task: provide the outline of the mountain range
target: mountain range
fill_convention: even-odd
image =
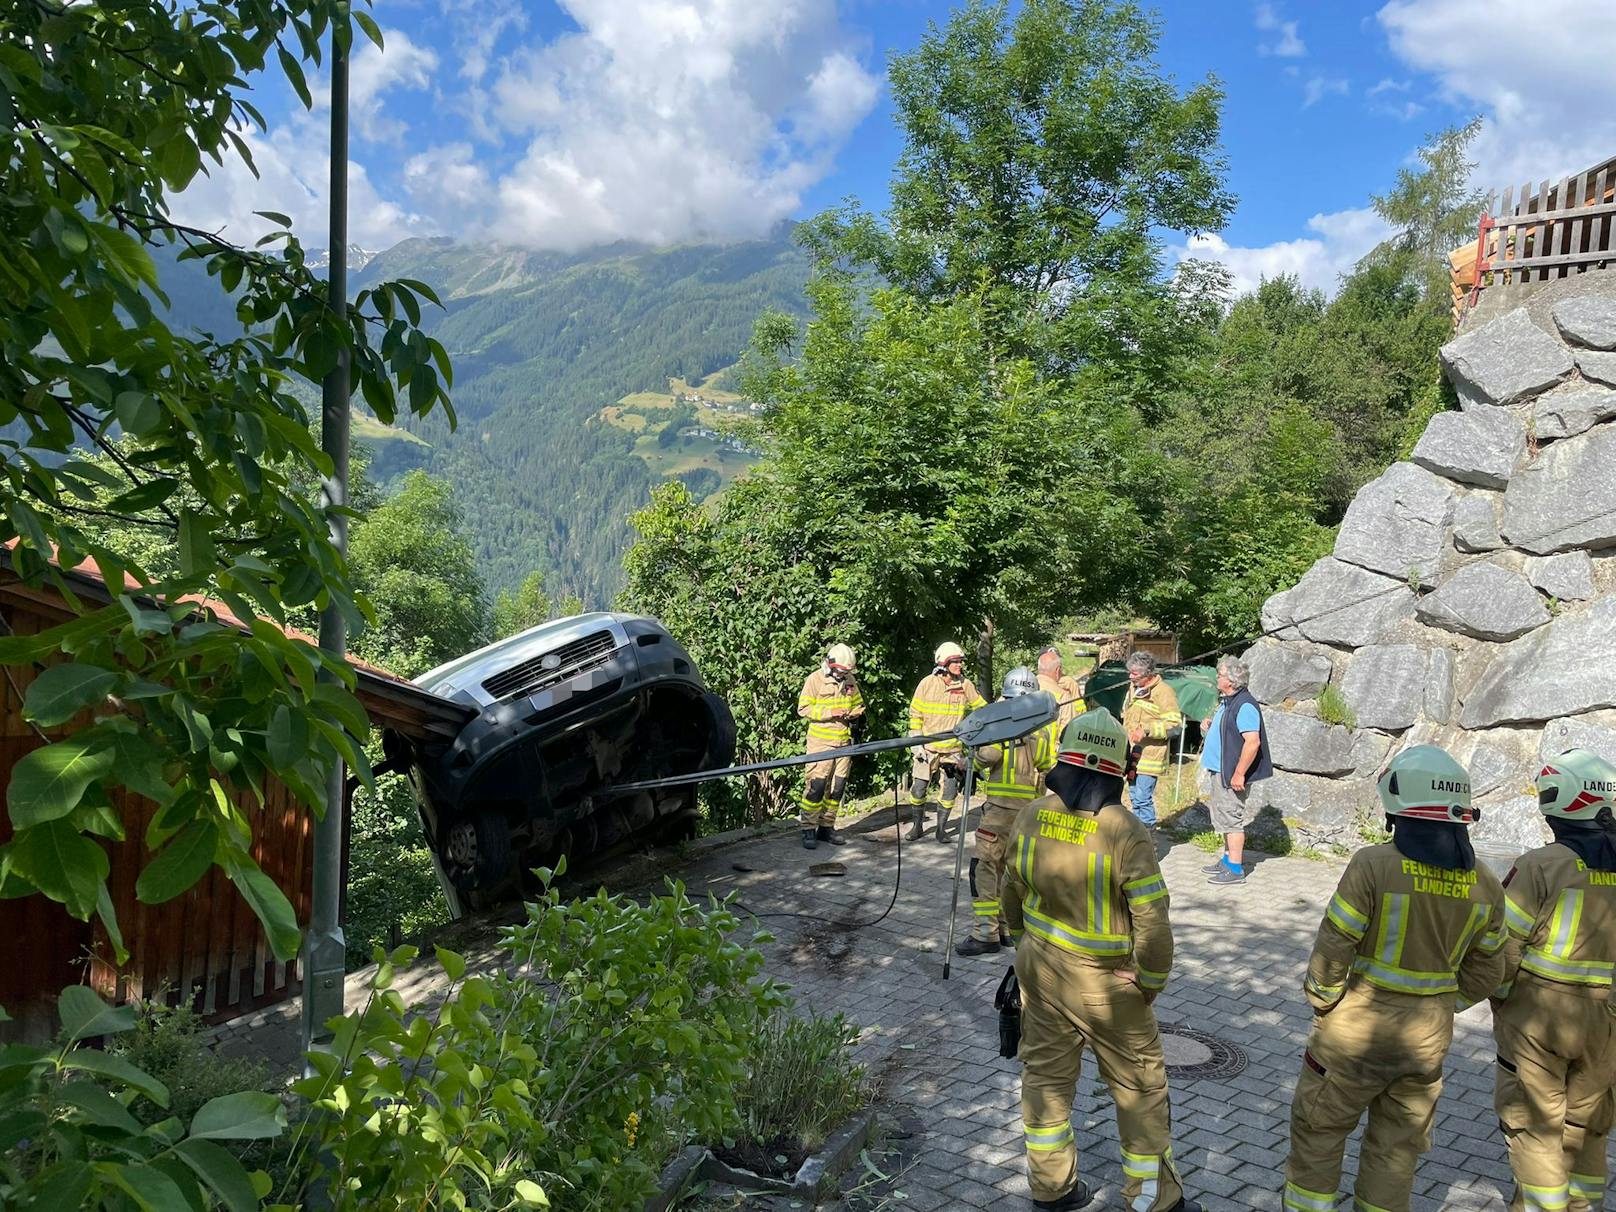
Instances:
[[[714,492],[755,458],[721,433],[724,415],[746,413],[748,404],[726,388],[760,314],[770,309],[803,314],[809,261],[785,226],[765,240],[656,249],[623,244],[566,254],[438,239],[411,239],[379,253],[349,247],[350,290],[401,276],[429,283],[445,306],[424,308],[422,326],[444,343],[454,363],[455,428],[442,415],[385,426],[356,406],[353,436],[371,449],[371,475],[386,484],[419,466],[452,483],[490,593],[517,585],[531,571],[542,570],[552,599],[575,593],[590,607],[609,607],[620,585],[622,556],[631,538],[628,520],[662,478],[684,478],[698,498]],[[172,325],[222,333],[237,328],[233,306],[199,263],[158,258]],[[310,265],[328,265],[326,250],[309,250]]]
[[[647,455],[696,445],[706,455],[714,444],[685,430],[657,440],[655,430],[700,419],[678,395],[745,408],[721,388],[748,344],[756,318],[768,308],[802,315],[808,260],[784,227],[770,239],[723,245],[693,245],[662,249],[617,245],[571,254],[414,238],[368,258],[351,277],[354,290],[387,278],[411,277],[432,284],[445,306],[423,314],[423,326],[445,344],[455,366],[453,398],[459,424],[452,431],[443,417],[405,421],[402,433],[362,423],[355,432],[375,450],[374,472],[384,480],[417,465],[443,476],[455,487],[490,590],[513,586],[535,568],[545,571],[552,596],[575,591],[589,607],[609,605],[620,583],[620,558],[630,538],[628,520],[664,473],[684,475],[707,490],[734,469],[737,453],[722,448],[723,474],[704,471],[695,458],[659,462]],[[656,408],[682,409],[661,421]]]

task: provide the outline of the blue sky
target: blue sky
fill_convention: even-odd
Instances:
[[[929,22],[945,23],[952,6],[939,0],[377,0],[373,13],[388,35],[384,54],[367,47],[354,57],[353,240],[375,249],[411,235],[446,235],[566,249],[626,238],[658,242],[746,237],[853,195],[879,210],[899,144],[883,82],[887,56],[914,47]],[[1429,131],[1482,114],[1476,183],[1488,187],[1577,170],[1616,152],[1616,6],[1605,0],[1537,0],[1526,20],[1517,0],[1270,0],[1162,0],[1161,66],[1184,85],[1215,74],[1227,89],[1223,137],[1239,207],[1225,231],[1193,240],[1170,236],[1170,256],[1211,256],[1228,264],[1241,287],[1283,271],[1325,288],[1384,232],[1368,207]],[[266,81],[256,96],[273,129],[253,139],[262,177],[220,169],[180,201],[184,217],[251,236],[253,208],[292,212],[308,244],[323,243],[325,110],[304,114],[284,86]]]

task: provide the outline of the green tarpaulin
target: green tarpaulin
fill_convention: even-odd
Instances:
[[[1210,717],[1217,705],[1216,672],[1215,667],[1203,665],[1158,666],[1163,678],[1176,694],[1182,711],[1187,721],[1196,722]],[[1107,662],[1097,667],[1089,676],[1084,697],[1090,706],[1103,706],[1120,720],[1129,690],[1126,667],[1123,662]]]

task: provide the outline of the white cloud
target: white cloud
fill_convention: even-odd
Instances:
[[[1274,5],[1270,3],[1258,3],[1255,12],[1255,23],[1258,30],[1278,36],[1258,42],[1258,54],[1282,57],[1301,57],[1307,54],[1306,44],[1299,37],[1299,22],[1282,20]]]
[[[1192,258],[1221,262],[1231,273],[1233,291],[1237,294],[1255,290],[1262,280],[1287,275],[1297,276],[1304,286],[1318,288],[1333,293],[1342,274],[1349,273],[1361,257],[1392,233],[1390,228],[1372,209],[1366,208],[1314,215],[1306,224],[1312,235],[1255,247],[1234,246],[1215,233],[1200,235],[1169,250],[1175,263]]]
[[[828,174],[843,143],[876,103],[880,80],[863,66],[839,24],[834,0],[681,0],[557,0],[577,29],[491,58],[469,75],[474,89],[464,95],[473,142],[429,149],[408,161],[403,176],[413,204],[451,231],[540,247],[570,249],[622,239],[659,243],[759,235],[797,210],[804,190]],[[493,56],[496,37],[485,40]]]
[[[214,232],[238,244],[250,245],[274,226],[253,213],[257,211],[278,211],[294,219],[294,231],[307,249],[325,246],[329,208],[327,139],[324,125],[304,116],[269,137],[253,131],[238,131],[251,150],[259,175],[255,177],[239,159],[227,158],[223,167],[204,161],[212,174],[198,177],[186,191],[174,199],[171,207],[175,221]],[[378,192],[362,162],[349,161],[349,241],[371,250],[384,249],[411,235],[433,234],[435,229],[425,217],[413,213]]]
[[[1366,97],[1375,98],[1387,93],[1406,93],[1413,87],[1408,80],[1396,81],[1390,78],[1382,78],[1379,82],[1366,91]]]
[[[1321,74],[1316,74],[1308,78],[1304,86],[1304,95],[1303,108],[1310,108],[1329,95],[1348,95],[1350,84],[1344,77],[1328,77]]]
[[[387,104],[387,93],[398,88],[421,90],[429,88],[438,63],[436,51],[416,45],[402,30],[382,29],[385,49],[380,49],[367,40],[355,51],[350,65],[349,94],[350,123],[357,134],[372,142],[399,143],[409,127],[390,113]],[[320,79],[310,83],[315,113],[328,113],[330,106],[329,74],[322,73]]]
[[[1528,26],[1520,26],[1522,9],[1510,0],[1391,0],[1376,13],[1394,54],[1412,68],[1435,75],[1449,101],[1484,114],[1484,125],[1471,151],[1478,164],[1473,182],[1487,188],[1562,176],[1602,162],[1616,149],[1616,26],[1604,0],[1535,0]],[[1477,31],[1518,29],[1520,37],[1477,37]]]
[[[813,145],[844,140],[871,110],[879,94],[880,83],[848,54],[837,51],[825,58],[808,81],[806,111],[794,125],[795,132]]]
[[[400,142],[407,131],[405,123],[389,115],[386,106],[386,93],[395,88],[422,90],[429,88],[439,58],[433,50],[415,45],[401,30],[383,30],[385,51],[367,42],[354,56],[350,70],[350,119],[359,135],[374,142]]]

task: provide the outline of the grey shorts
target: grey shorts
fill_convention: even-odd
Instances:
[[[1244,791],[1236,792],[1222,784],[1220,772],[1209,772],[1211,787],[1208,802],[1213,829],[1219,833],[1243,832],[1254,815],[1250,801],[1250,783]]]

